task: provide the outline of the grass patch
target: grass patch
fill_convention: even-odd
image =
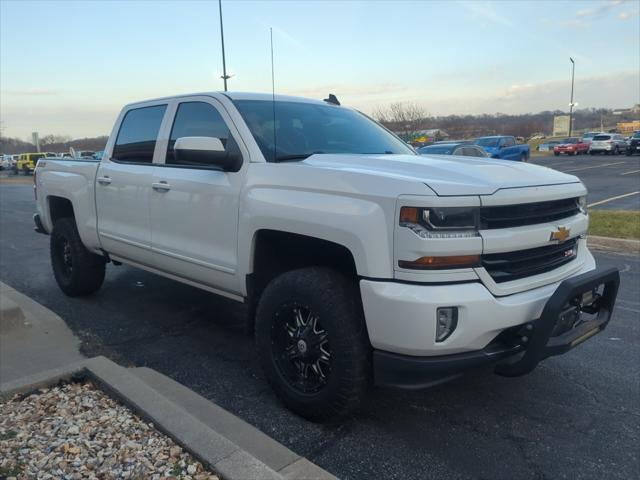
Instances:
[[[630,239],[640,239],[640,212],[636,211],[591,210],[589,210],[590,224],[588,233],[592,235],[610,237]]]

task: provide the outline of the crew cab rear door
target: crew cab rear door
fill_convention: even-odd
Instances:
[[[225,108],[217,99],[207,96],[192,96],[174,100],[170,106],[172,119],[160,136],[163,150],[160,161],[154,171],[150,201],[151,239],[154,257],[153,266],[158,269],[211,287],[224,292],[237,293],[242,289],[237,271],[237,234],[240,191],[249,160],[249,155],[241,140],[240,136]],[[243,158],[243,165],[239,172],[227,172],[214,165],[181,163],[174,153],[175,140],[185,137],[212,137],[220,139],[226,150],[233,143],[238,146]]]
[[[111,135],[117,135],[114,144],[108,146],[97,172],[96,187],[97,227],[102,248],[112,255],[117,256],[146,265],[151,261],[151,232],[149,214],[149,197],[151,192],[154,166],[153,162],[157,144],[157,139],[167,108],[167,102],[146,104],[125,111],[118,130]]]

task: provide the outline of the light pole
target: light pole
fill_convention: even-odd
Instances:
[[[224,41],[223,26],[222,11],[221,0],[219,0],[219,5],[220,27],[221,39],[222,51],[223,73],[221,77],[224,82],[224,91],[227,92],[227,80],[232,77],[227,75],[226,71],[225,52]]]
[[[571,92],[570,108],[569,129],[569,137],[573,136],[572,135],[572,113],[574,105],[573,97],[574,89],[574,81],[575,63],[574,61],[570,56],[570,60],[572,64],[572,71]]]

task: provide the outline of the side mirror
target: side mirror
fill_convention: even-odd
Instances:
[[[181,137],[176,140],[174,146],[174,155],[177,162],[181,164],[200,166],[218,167],[225,171],[237,172],[241,168],[242,162],[242,158],[236,144],[230,136],[226,149],[219,138],[209,137]]]

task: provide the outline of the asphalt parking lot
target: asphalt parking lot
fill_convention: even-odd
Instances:
[[[588,199],[588,204],[597,209],[630,210],[640,210],[640,156],[585,155],[575,156],[562,155],[558,157],[552,156],[532,157],[530,163],[541,165],[578,176],[586,186],[589,192]]]
[[[81,339],[85,355],[103,354],[125,365],[148,366],[174,378],[264,431],[269,435],[343,479],[376,478],[403,479],[577,479],[636,479],[640,468],[640,398],[638,366],[640,362],[640,261],[639,257],[596,253],[599,265],[620,267],[622,282],[615,317],[607,330],[565,356],[549,359],[529,376],[509,380],[484,372],[427,391],[415,392],[373,390],[369,399],[353,417],[339,426],[317,426],[292,414],[280,405],[262,377],[251,338],[244,335],[240,327],[245,312],[243,306],[188,286],[128,267],[109,267],[104,287],[93,297],[71,299],[64,296],[56,286],[49,266],[48,237],[33,233],[31,215],[35,208],[30,185],[0,185],[0,279],[58,313]],[[566,158],[548,160],[563,169],[580,168],[584,162],[638,162],[638,157]],[[627,191],[618,184],[593,193],[592,201]],[[624,169],[610,170],[611,177]]]

